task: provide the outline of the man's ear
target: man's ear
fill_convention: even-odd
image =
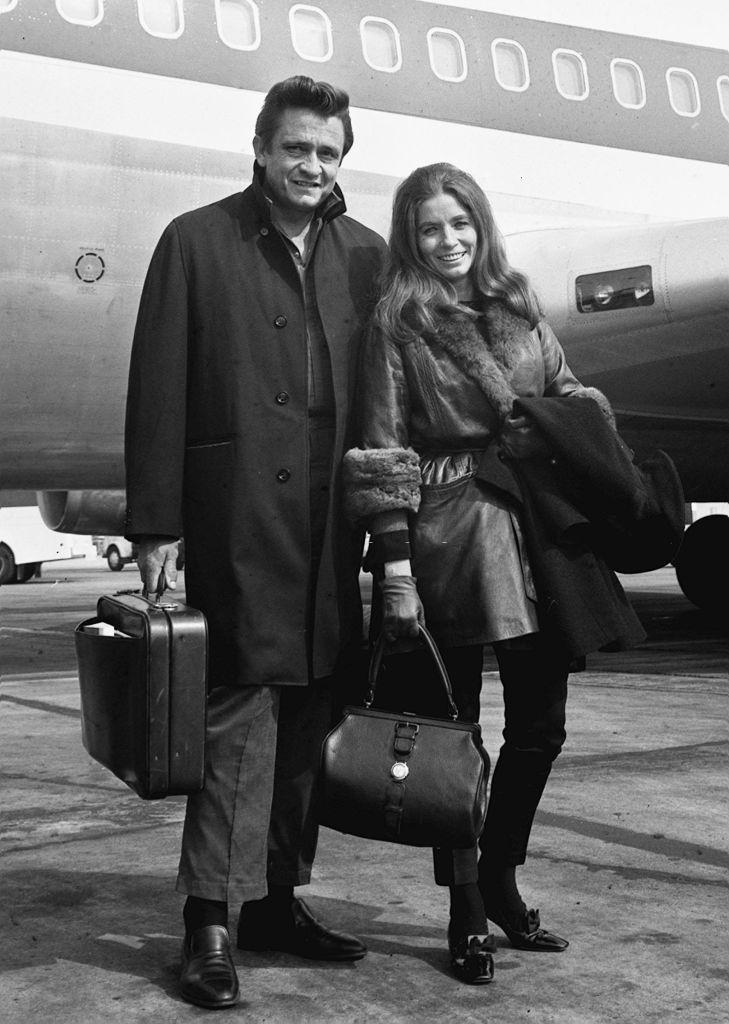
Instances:
[[[262,140],[259,135],[255,135],[253,141],[254,154],[257,161],[261,166],[265,166],[265,148]]]

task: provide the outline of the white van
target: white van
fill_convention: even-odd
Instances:
[[[99,556],[106,559],[110,571],[122,571],[125,565],[136,560],[137,554],[136,545],[121,536],[101,536],[95,535],[91,538]]]
[[[0,507],[0,584],[25,582],[33,576],[43,562],[85,557],[89,550],[89,541],[86,537],[52,531],[43,522],[39,509],[34,506]]]

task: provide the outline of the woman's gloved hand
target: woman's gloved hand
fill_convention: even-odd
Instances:
[[[383,600],[383,621],[382,628],[385,638],[390,641],[403,637],[419,637],[419,624],[424,624],[424,613],[423,606],[417,591],[415,577],[403,575],[391,575],[381,580],[379,584]]]

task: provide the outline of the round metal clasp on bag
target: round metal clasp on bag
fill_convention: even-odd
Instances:
[[[409,774],[409,769],[408,765],[402,762],[395,762],[390,769],[390,774],[393,779],[398,782],[401,782],[405,780]]]

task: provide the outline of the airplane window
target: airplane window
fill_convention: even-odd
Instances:
[[[648,265],[577,276],[575,284],[577,309],[582,313],[591,313],[653,305],[655,300],[652,278],[652,268]]]
[[[376,70],[390,73],[398,71],[402,65],[402,53],[399,33],[396,27],[389,21],[385,19],[372,17],[364,17],[360,23],[360,32],[362,43],[363,55],[369,66]]]
[[[438,78],[446,81],[457,82],[463,81],[467,75],[467,64],[464,43],[460,36],[452,30],[437,28],[428,31],[427,38],[431,67]]]
[[[255,50],[260,44],[260,24],[258,6],[251,0],[216,0],[216,16],[219,36],[226,45],[232,48],[242,50]]]
[[[721,76],[717,81],[717,86],[721,111],[725,119],[729,122],[729,76]]]
[[[292,7],[289,13],[292,43],[298,55],[307,60],[322,62],[329,60],[332,56],[333,48],[331,24],[326,14],[318,8],[301,4],[297,4]]]
[[[685,69],[677,68],[669,68],[666,73],[666,77],[671,105],[674,111],[681,116],[694,117],[700,113],[700,104],[698,84],[693,74]]]
[[[56,0],[56,7],[60,15],[66,20],[75,24],[90,26],[96,25],[103,19],[103,0]]]
[[[552,56],[555,83],[560,95],[571,100],[583,100],[587,97],[589,89],[586,64],[583,57],[577,52],[569,50],[555,50]]]
[[[504,89],[512,91],[523,91],[527,89],[530,83],[528,62],[525,50],[520,44],[514,41],[505,39],[495,39],[491,46],[494,71],[498,84]]]
[[[642,108],[646,101],[646,94],[643,74],[641,69],[635,62],[625,59],[614,59],[611,63],[611,72],[614,96],[618,103],[627,108],[636,109]]]
[[[182,7],[182,0],[138,0],[138,9],[140,23],[146,32],[154,36],[164,38],[177,38],[182,34],[184,27],[184,21]]]

